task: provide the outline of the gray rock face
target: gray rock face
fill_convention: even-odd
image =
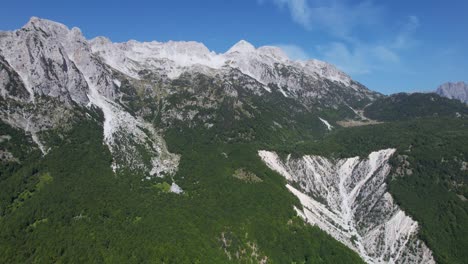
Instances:
[[[29,93],[29,100],[34,102],[37,96],[45,96],[57,98],[61,101],[69,103],[74,101],[80,104],[85,104],[89,101],[86,95],[87,91],[87,85],[82,75],[78,70],[67,54],[66,43],[62,43],[61,40],[68,40],[72,41],[77,40],[82,36],[74,31],[69,31],[65,26],[36,18],[32,18],[22,29],[11,32],[3,32],[0,38],[0,53],[19,76],[23,84]]]
[[[164,141],[153,127],[140,118],[129,114],[115,99],[119,82],[113,78],[113,70],[92,53],[90,46],[78,28],[69,29],[64,25],[51,21],[33,17],[24,27],[17,31],[0,33],[0,117],[3,121],[28,133],[44,155],[48,152],[47,144],[40,137],[41,132],[63,126],[72,120],[75,113],[86,107],[97,107],[104,113],[104,140],[114,157],[113,167],[114,171],[124,167],[152,176],[162,176],[168,173],[172,173],[177,169],[179,157],[168,152]]]
[[[464,82],[457,82],[455,83],[449,82],[439,86],[436,91],[437,94],[444,97],[451,99],[455,99],[459,100],[464,103],[468,103],[468,84]]]
[[[4,98],[8,98],[6,97],[12,98],[19,101],[27,101],[30,96],[29,92],[26,89],[19,76],[15,71],[4,58],[4,57],[0,55],[0,95]]]

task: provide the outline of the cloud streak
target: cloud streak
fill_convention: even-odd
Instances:
[[[275,46],[281,48],[291,60],[305,60],[310,59],[310,55],[302,48],[299,46],[292,44],[275,44],[271,46]]]
[[[400,51],[414,47],[418,43],[414,36],[421,23],[417,16],[407,16],[400,24],[395,32],[390,32],[387,28],[396,28],[384,22],[385,8],[369,0],[364,0],[360,2],[354,2],[346,0],[334,0],[330,1],[320,0],[260,0],[259,3],[263,4],[267,2],[272,3],[282,10],[287,10],[293,21],[308,31],[316,31],[324,33],[331,37],[331,42],[317,46],[315,51],[320,59],[334,64],[349,74],[369,74],[376,70],[383,70],[387,67],[401,63]],[[303,59],[309,55],[295,45],[283,45],[283,50],[293,58]]]
[[[418,17],[413,15],[407,17],[407,21],[403,24],[402,28],[398,34],[395,40],[393,47],[397,49],[402,49],[409,48],[415,45],[417,41],[415,40],[414,40],[413,36],[416,31],[420,26],[420,22]]]
[[[380,23],[380,19],[383,9],[369,1],[364,1],[354,5],[350,5],[343,1],[304,0],[270,0],[278,7],[282,9],[287,8],[293,20],[308,30],[323,30],[331,33],[338,37],[345,38],[349,38],[354,30],[360,28],[366,28],[374,25]],[[268,0],[263,0],[262,3]]]
[[[322,60],[333,63],[342,70],[352,75],[356,75],[369,74],[376,70],[381,70],[391,64],[396,64],[400,62],[399,56],[391,50],[384,46],[375,46],[363,44],[355,45],[351,47],[345,43],[339,42],[333,42],[325,45],[317,47],[317,49],[321,55]]]

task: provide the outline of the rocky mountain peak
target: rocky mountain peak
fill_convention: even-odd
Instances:
[[[461,101],[465,103],[468,103],[468,84],[464,82],[460,81],[458,82],[448,82],[441,85],[437,88],[436,93],[440,95],[441,96],[446,97],[450,99],[456,99]]]
[[[241,40],[231,47],[226,53],[222,54],[223,56],[232,58],[233,57],[243,57],[252,58],[253,54],[265,57],[269,57],[272,59],[284,62],[290,59],[281,48],[273,46],[262,46],[258,48],[245,40]]]
[[[252,44],[244,40],[240,40],[229,49],[226,53],[226,54],[235,53],[246,53],[253,52],[257,49]]]
[[[263,55],[269,56],[279,61],[280,61],[284,62],[289,60],[289,58],[287,55],[281,48],[273,46],[262,46],[257,49],[258,52]]]
[[[89,101],[86,95],[87,86],[85,81],[73,62],[71,56],[78,49],[84,48],[86,51],[85,39],[78,28],[70,30],[65,25],[55,22],[49,20],[32,17],[27,24],[20,29],[13,32],[7,32],[0,40],[1,49],[0,54],[16,72],[30,95],[30,100],[34,103],[36,95],[43,95],[57,98],[63,102],[69,102],[74,101],[80,104],[85,104]]]
[[[66,26],[63,24],[49,20],[36,17],[31,17],[31,19],[21,28],[26,31],[39,32],[46,34],[47,37],[55,37],[68,35],[69,32],[70,34],[70,29]],[[81,35],[81,32],[77,27],[75,30],[74,28],[74,33],[79,32]]]

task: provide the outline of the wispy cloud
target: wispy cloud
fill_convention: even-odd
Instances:
[[[399,49],[403,49],[411,47],[415,45],[417,41],[415,40],[413,35],[414,35],[417,29],[419,28],[420,24],[419,18],[417,16],[411,15],[412,16],[408,16],[405,22],[401,28],[397,36],[393,45],[394,48]]]
[[[280,48],[288,55],[289,59],[294,60],[306,60],[311,58],[311,57],[304,49],[297,45],[291,44],[275,44],[271,46],[275,46]]]
[[[311,28],[311,10],[306,0],[273,0],[280,8],[284,8],[286,6],[289,10],[294,21],[298,23],[307,28]],[[262,1],[260,2],[264,2],[266,1]]]
[[[384,21],[386,9],[370,0],[364,0],[359,2],[344,0],[259,0],[260,4],[272,3],[281,9],[288,11],[293,21],[302,26],[308,31],[319,31],[329,35],[332,41],[318,46],[314,53],[321,59],[333,63],[343,70],[351,74],[367,74],[400,63],[401,59],[399,54],[401,50],[410,48],[418,44],[414,35],[420,25],[418,17],[413,15],[401,20],[400,25],[390,25]],[[286,53],[293,57],[303,58],[308,56],[307,52],[301,51],[300,47],[292,45],[282,45]],[[384,30],[390,26],[397,29],[392,31]],[[381,34],[373,34],[378,31]]]
[[[349,38],[353,31],[358,28],[373,26],[379,22],[381,17],[382,8],[376,5],[371,1],[363,1],[357,4],[353,5],[348,4],[347,1],[300,0],[260,0],[261,3],[271,1],[277,6],[282,9],[288,9],[293,20],[308,30],[325,30],[339,37],[345,38]]]
[[[363,44],[356,44],[351,47],[345,43],[339,42],[333,42],[316,48],[321,55],[321,59],[325,61],[330,62],[338,66],[342,70],[350,74],[368,74],[376,70],[379,70],[388,65],[398,63],[400,60],[399,56],[391,50],[383,46],[375,46]]]

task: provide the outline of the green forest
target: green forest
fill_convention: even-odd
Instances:
[[[0,262],[5,263],[236,263],[257,263],[265,259],[270,263],[362,263],[359,256],[317,228],[305,224],[294,212],[292,205],[299,203],[287,192],[283,178],[272,172],[257,158],[255,146],[242,144],[209,145],[195,142],[188,148],[184,147],[190,139],[168,135],[168,142],[174,151],[179,150],[183,157],[177,174],[173,178],[185,190],[183,195],[165,192],[163,186],[170,178],[146,180],[140,175],[125,173],[114,175],[110,167],[112,158],[106,146],[102,144],[102,130],[98,124],[82,119],[77,123],[64,140],[41,160],[34,151],[19,167],[3,167],[0,183]],[[240,168],[250,171],[260,178],[261,182],[246,182],[232,176]],[[27,140],[21,132],[15,131],[13,140]]]
[[[83,116],[74,121],[72,129],[49,134],[49,141],[54,143],[49,153],[44,156],[35,148],[29,136],[3,123],[0,128],[12,138],[1,142],[1,147],[11,151],[21,162],[2,162],[0,174],[0,263],[363,263],[358,255],[319,229],[304,222],[293,209],[293,205],[300,207],[300,203],[286,188],[284,178],[267,168],[257,155],[258,150],[265,149],[293,155],[313,154],[334,158],[360,156],[366,156],[373,151],[390,147],[398,149],[391,163],[398,167],[398,156],[406,155],[413,174],[401,176],[393,172],[388,181],[391,193],[402,208],[421,225],[420,237],[427,243],[439,263],[465,263],[468,258],[468,204],[459,197],[468,197],[468,171],[460,169],[460,163],[468,158],[468,123],[467,119],[452,117],[433,118],[430,114],[367,126],[344,128],[337,126],[330,132],[319,130],[308,135],[308,127],[300,126],[272,131],[268,125],[274,113],[257,122],[241,120],[236,122],[226,109],[214,129],[208,130],[200,126],[190,127],[181,124],[168,129],[164,135],[171,152],[180,154],[182,158],[177,173],[171,176],[147,179],[142,175],[123,170],[116,174],[111,169],[112,156],[103,141],[102,116],[91,113],[99,122]],[[168,191],[173,181],[185,191],[179,195]],[[233,135],[250,133],[257,136],[232,139]],[[313,119],[316,115],[303,115],[304,120]]]

